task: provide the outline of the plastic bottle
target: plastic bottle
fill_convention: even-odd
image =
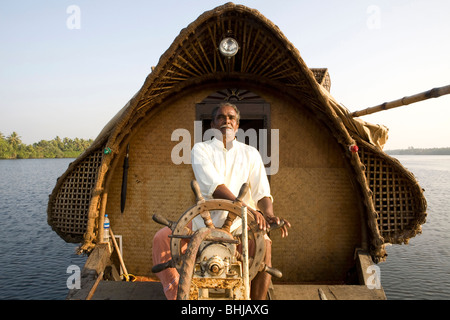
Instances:
[[[109,240],[110,235],[109,232],[110,225],[110,221],[107,214],[105,214],[104,224],[103,229],[104,227],[103,240],[104,242],[108,242]]]

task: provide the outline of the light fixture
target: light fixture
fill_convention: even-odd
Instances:
[[[238,42],[234,39],[230,37],[228,37],[223,39],[220,43],[219,48],[220,53],[224,56],[230,58],[237,54],[239,47]]]

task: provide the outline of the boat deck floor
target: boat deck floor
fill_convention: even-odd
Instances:
[[[115,281],[101,281],[92,297],[92,300],[167,300],[163,292],[163,288],[160,282],[137,282]]]
[[[273,298],[276,300],[319,300],[323,299],[332,300],[385,300],[386,298],[383,289],[370,289],[366,286],[360,285],[295,285],[275,284],[273,287]],[[133,282],[111,281],[101,281],[92,297],[92,300],[165,300],[161,283],[159,282]]]

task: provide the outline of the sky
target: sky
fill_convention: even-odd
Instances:
[[[128,1],[104,0],[0,0],[0,132],[7,137],[15,130],[26,144],[59,137],[95,139],[106,124],[132,97],[142,86],[152,67],[157,65],[160,57],[169,47],[181,30],[203,13],[227,2],[208,0],[174,1],[132,0]],[[297,49],[309,68],[328,68],[331,78],[331,95],[352,112],[442,86],[450,85],[450,1],[446,0],[328,0],[316,1],[294,0],[243,0],[237,3],[256,9],[277,26]],[[413,147],[418,148],[450,147],[450,94],[442,97],[362,117],[367,122],[386,125],[389,129],[389,139],[384,150]]]

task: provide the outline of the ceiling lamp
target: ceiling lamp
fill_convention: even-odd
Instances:
[[[220,43],[219,48],[220,53],[224,56],[230,58],[237,54],[238,50],[239,50],[239,46],[238,42],[234,39],[230,37],[228,37],[223,39]]]

